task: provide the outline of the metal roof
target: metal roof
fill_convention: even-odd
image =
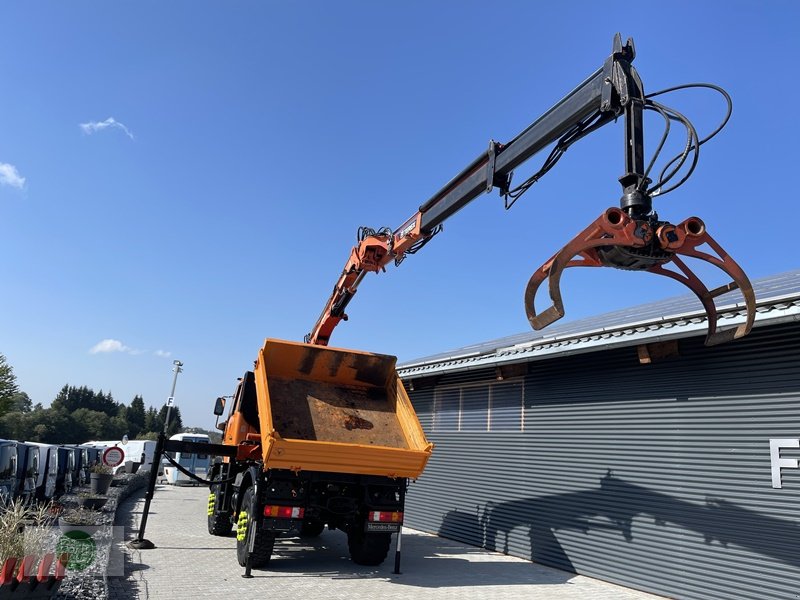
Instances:
[[[595,351],[613,346],[633,345],[704,334],[707,328],[705,311],[692,293],[660,301],[641,305],[549,327],[543,331],[531,331],[476,344],[401,363],[396,367],[401,378],[408,378],[436,373],[470,370],[500,364],[548,358],[558,355]],[[800,269],[752,281],[758,305],[755,327],[800,320]],[[734,291],[719,297],[717,302],[719,316],[718,329],[727,329],[744,321],[745,306],[740,292]]]

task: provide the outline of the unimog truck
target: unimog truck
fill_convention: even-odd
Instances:
[[[559,281],[566,270],[575,267],[605,267],[663,275],[690,288],[706,311],[708,347],[743,337],[753,328],[757,302],[747,274],[709,233],[703,221],[694,215],[674,224],[658,216],[653,202],[685,184],[697,164],[699,149],[725,126],[733,108],[729,94],[714,84],[686,84],[647,93],[632,62],[636,55],[633,42],[615,35],[611,52],[600,68],[507,143],[491,140],[487,148],[397,227],[359,227],[353,248],[316,323],[301,343],[266,340],[253,370],[245,373],[227,407],[223,444],[206,444],[202,451],[220,457],[212,468],[207,527],[213,535],[226,535],[236,527],[238,561],[248,569],[268,564],[277,537],[292,532],[311,536],[326,527],[346,532],[352,560],[360,564],[379,565],[387,555],[392,533],[401,531],[407,483],[421,474],[432,452],[396,372],[394,357],[327,347],[334,328],[349,317],[345,311],[368,273],[378,273],[418,252],[442,231],[444,221],[484,194],[497,189],[507,210],[554,166],[573,144],[607,124],[624,121],[622,193],[618,206],[608,208],[533,273],[524,292],[525,313],[533,329],[541,330],[566,314]],[[701,139],[688,117],[652,98],[688,88],[713,89],[723,97],[728,108],[719,126]],[[577,212],[572,191],[550,200],[531,224],[531,240],[537,239],[537,231],[569,219]],[[746,315],[744,322],[718,330],[717,298],[737,288],[743,296]],[[650,160],[645,160],[644,111],[657,112],[666,123]],[[714,266],[731,280],[711,290],[689,266],[689,259]],[[673,122],[688,135],[683,152],[672,158],[659,158]],[[548,146],[552,149],[540,168],[512,186],[513,172]],[[452,256],[467,260],[488,237],[480,227]],[[152,474],[136,547],[153,547],[143,534],[156,480]],[[167,440],[161,435],[155,455],[165,451],[199,452],[190,444]],[[545,282],[550,306],[536,309],[536,293]],[[218,399],[214,412],[219,418],[226,410],[224,399]],[[477,298],[486,273],[475,271]],[[394,572],[399,572],[399,548]]]
[[[244,373],[229,404],[225,423],[217,425],[224,430],[223,444],[238,447],[237,457],[226,457],[213,465],[208,510],[208,531],[221,537],[236,528],[238,561],[245,566],[249,549],[252,567],[263,567],[269,562],[277,536],[291,534],[316,537],[326,527],[346,532],[351,559],[361,565],[378,565],[386,559],[392,534],[402,527],[405,493],[408,480],[420,476],[431,453],[432,444],[428,443],[395,369],[395,357],[268,339],[258,356],[254,370]],[[219,416],[225,411],[221,398],[214,409]]]

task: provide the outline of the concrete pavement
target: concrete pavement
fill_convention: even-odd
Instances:
[[[126,577],[109,578],[109,600],[171,599],[180,600],[221,599],[240,600],[269,597],[310,600],[359,599],[407,599],[419,595],[428,600],[468,598],[514,600],[588,599],[597,600],[652,600],[658,597],[496,553],[404,528],[401,575],[393,574],[394,542],[387,561],[379,567],[360,566],[350,562],[345,535],[338,531],[327,531],[312,540],[295,538],[278,539],[269,569],[253,570],[254,579],[244,579],[235,554],[235,537],[215,537],[206,532],[207,489],[203,487],[175,487],[162,485],[157,488],[144,536],[158,547],[152,550],[125,550]],[[125,526],[127,540],[136,537],[144,501],[133,497],[119,508],[117,524]]]

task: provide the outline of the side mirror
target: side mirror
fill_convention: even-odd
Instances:
[[[225,403],[225,398],[219,396],[216,400],[213,412],[214,416],[219,416],[224,413]]]
[[[223,422],[215,424],[215,427],[219,430],[224,432],[227,424],[227,421],[223,421]]]

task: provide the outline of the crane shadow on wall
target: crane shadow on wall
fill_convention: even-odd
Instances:
[[[585,534],[603,530],[615,532],[627,543],[636,543],[635,519],[652,518],[656,526],[677,528],[701,534],[705,544],[719,543],[724,547],[734,545],[793,567],[800,567],[800,526],[796,521],[767,516],[724,499],[707,496],[704,504],[690,502],[625,481],[609,472],[600,481],[599,488],[564,494],[522,499],[501,503],[489,502],[472,514],[458,510],[450,511],[445,517],[439,530],[441,536],[471,543],[478,542],[483,547],[505,553],[510,551],[509,541],[515,528],[527,529],[531,560],[573,572],[577,571],[556,535],[559,530],[577,531]],[[521,555],[518,544],[516,555]]]

